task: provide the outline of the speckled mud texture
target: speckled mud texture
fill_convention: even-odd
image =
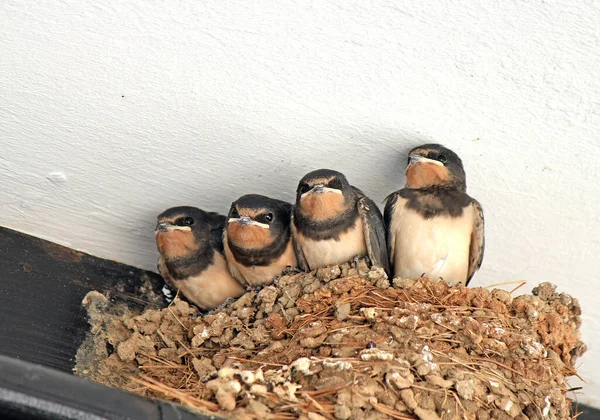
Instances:
[[[512,298],[507,291],[476,288],[450,287],[441,281],[396,279],[391,287],[382,270],[359,261],[356,267],[352,264],[323,268],[315,272],[283,276],[276,286],[248,293],[225,309],[202,317],[197,310],[178,298],[170,307],[134,315],[126,308],[112,308],[105,296],[92,291],[84,301],[93,328],[88,341],[78,356],[77,372],[96,381],[151,397],[173,400],[206,412],[232,418],[377,419],[570,419],[576,414],[570,412],[567,377],[575,375],[574,362],[586,349],[579,339],[580,309],[577,300],[555,290],[555,286],[545,283],[534,289],[533,294]]]

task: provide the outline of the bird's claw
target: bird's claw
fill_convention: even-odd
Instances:
[[[274,278],[272,284],[273,285],[277,287],[279,284],[280,279],[282,278],[284,274],[283,273],[279,275]]]
[[[298,274],[304,272],[298,268],[294,266],[286,266],[282,271],[280,275],[276,276],[273,280],[273,285],[278,286],[279,281],[283,276],[290,275]]]
[[[297,267],[293,266],[289,265],[291,266],[286,266],[283,270],[281,275],[276,278],[278,279],[284,275],[291,275],[296,274],[304,272]]]
[[[235,299],[231,297],[228,297],[227,299],[213,309],[206,312],[206,315],[210,315],[220,310],[229,306]]]

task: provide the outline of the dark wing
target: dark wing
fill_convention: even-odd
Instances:
[[[387,250],[388,254],[390,269],[391,276],[395,275],[394,274],[394,264],[395,242],[395,232],[392,232],[392,219],[399,196],[397,192],[395,192],[387,196],[384,202],[386,202],[384,210],[384,221],[386,233]]]
[[[292,216],[291,225],[292,243],[293,245],[298,267],[301,271],[308,272],[310,269],[307,260],[295,236],[296,234],[296,230],[294,225],[293,214]]]
[[[471,235],[469,263],[466,285],[468,285],[475,272],[480,268],[483,260],[485,244],[484,229],[484,215],[480,203],[473,199],[472,203],[475,213],[473,223],[473,229]]]
[[[287,223],[291,223],[292,216],[293,212],[293,205],[290,203],[280,200],[275,200],[278,204],[278,213],[277,213],[282,219],[285,218],[286,222]],[[290,232],[291,230],[291,224],[290,226]]]
[[[160,257],[157,263],[157,268],[165,283],[169,286],[173,287],[170,276],[168,270],[168,269],[162,257]]]
[[[207,221],[209,225],[211,244],[218,252],[222,254],[224,253],[223,240],[223,236],[224,230],[226,223],[227,217],[223,215],[214,212],[210,212],[206,214]]]
[[[290,203],[289,202],[277,199],[270,199],[273,201],[283,207],[285,210],[290,212],[290,215],[293,209],[293,205]]]
[[[386,242],[386,234],[383,217],[375,202],[362,193],[359,189],[352,187],[358,195],[358,208],[363,224],[364,235],[367,248],[368,255],[372,265],[383,267],[387,274],[390,275],[390,271],[388,254]]]
[[[221,214],[214,212],[206,212],[205,215],[207,221],[211,227],[211,228],[224,227],[227,217]]]
[[[162,289],[162,293],[164,297],[168,303],[172,302],[174,298],[178,293],[178,289],[173,283],[170,276],[166,264],[161,256],[158,261],[157,266],[159,272],[163,278],[165,284]]]

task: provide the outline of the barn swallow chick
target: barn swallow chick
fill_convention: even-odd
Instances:
[[[441,278],[450,284],[462,283],[467,285],[475,272],[481,267],[484,251],[484,217],[481,205],[466,193],[466,177],[461,160],[454,152],[438,144],[426,144],[410,150],[406,172],[406,184],[404,188],[389,195],[387,199],[384,213],[387,230],[388,251],[394,276],[406,278],[416,278],[424,275],[433,279]]]
[[[214,309],[229,298],[239,297],[244,291],[243,287],[230,274],[223,253],[222,237],[226,219],[225,216],[210,212],[206,212],[197,208],[184,206],[171,208],[159,215],[156,230],[156,241],[160,256],[158,263],[158,269],[167,284],[179,290],[190,301],[203,310]]]
[[[350,185],[345,176],[339,172],[327,169],[321,169],[310,172],[301,179],[297,189],[296,204],[294,209],[292,227],[300,267],[305,270],[313,270],[320,267],[347,262],[356,257],[368,256],[372,265],[382,266],[388,273],[388,259],[385,241],[385,232],[382,215],[376,204],[357,188]]]
[[[241,197],[233,203],[229,212],[223,243],[230,271],[237,280],[248,287],[259,287],[272,284],[275,278],[281,274],[283,270],[289,266],[296,266],[296,259],[290,231],[290,224],[292,205],[286,202],[260,195],[250,194]]]

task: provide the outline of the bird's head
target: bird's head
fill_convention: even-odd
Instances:
[[[248,249],[262,249],[268,247],[283,235],[289,234],[289,227],[291,215],[292,205],[283,201],[256,194],[247,194],[232,203],[228,216],[226,231],[228,239],[238,247]]]
[[[155,232],[157,247],[162,256],[167,260],[180,259],[188,257],[207,245],[210,241],[210,236],[212,231],[224,222],[224,217],[215,213],[208,213],[195,207],[183,206],[171,208],[165,211],[158,216]]]
[[[426,144],[414,148],[409,152],[406,170],[406,188],[419,189],[439,186],[454,187],[464,191],[466,190],[466,177],[462,162],[458,155],[449,149],[439,144]]]
[[[299,211],[305,216],[317,221],[321,221],[333,219],[344,213],[352,203],[353,191],[346,177],[341,173],[337,171],[326,169],[319,169],[306,174],[300,181],[297,190],[296,201],[296,205]]]

